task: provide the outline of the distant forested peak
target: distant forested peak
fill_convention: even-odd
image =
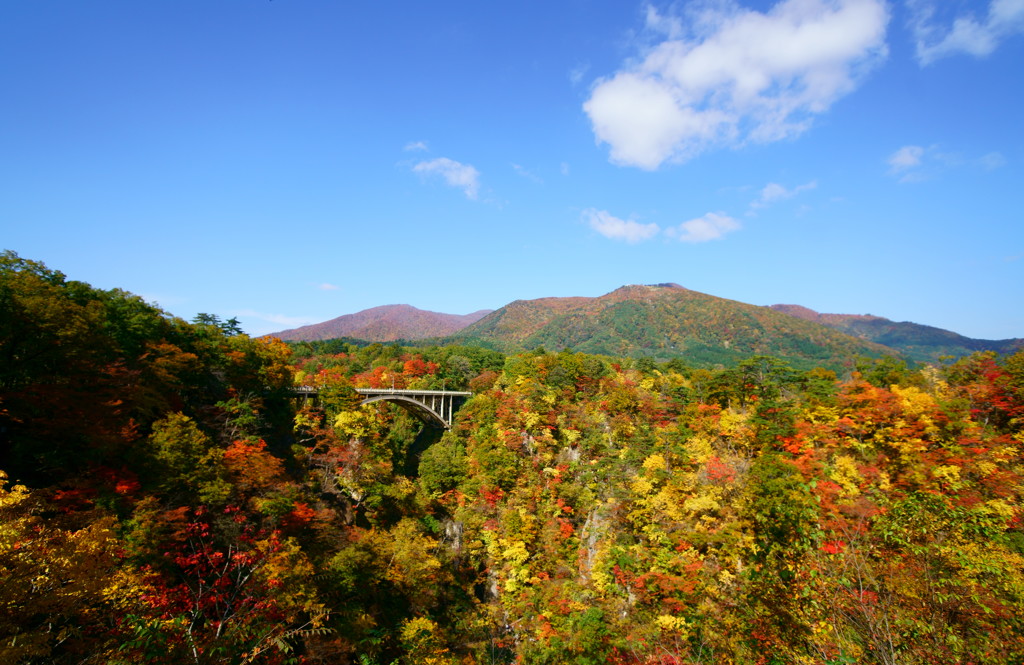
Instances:
[[[771,305],[770,309],[801,319],[824,325],[860,339],[888,346],[914,360],[925,362],[935,362],[946,356],[961,357],[980,351],[995,351],[999,353],[1011,353],[1024,346],[1024,340],[1018,339],[994,340],[973,339],[944,329],[907,321],[899,322],[869,314],[858,315],[848,314],[820,313],[803,306],[788,304]]]

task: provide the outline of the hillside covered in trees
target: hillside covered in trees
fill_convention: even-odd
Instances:
[[[856,356],[878,357],[899,351],[868,341],[853,337],[816,322],[807,321],[772,310],[694,291],[675,284],[625,286],[597,298],[547,298],[515,301],[456,333],[444,341],[482,345],[512,353],[542,346],[553,351],[568,350],[625,357],[650,358],[661,361],[682,357],[688,364],[705,367],[734,362],[752,355],[774,355],[805,369],[821,366],[837,369]]]
[[[271,335],[286,341],[312,341],[342,338],[353,338],[372,341],[385,342],[439,337],[457,332],[488,314],[491,310],[483,310],[464,315],[446,314],[422,310],[408,305],[385,305],[342,316],[320,323],[282,331]]]
[[[935,362],[946,356],[960,357],[981,351],[994,351],[1008,354],[1024,348],[1024,339],[988,340],[969,338],[950,331],[910,322],[896,322],[883,317],[868,315],[824,314],[796,305],[772,305],[771,309],[810,321],[820,323],[850,335],[898,350],[912,360],[923,362]]]
[[[183,322],[125,292],[99,290],[8,252],[0,256],[0,663],[658,664],[709,663],[1024,663],[1024,463],[1024,355],[980,354],[915,370],[895,358],[864,358],[844,368],[796,367],[769,354],[748,354],[711,369],[685,360],[630,359],[565,350],[510,353],[469,344],[417,348],[394,345],[254,340],[212,314]],[[354,387],[472,390],[450,431],[429,430],[403,410],[382,403],[361,407]],[[293,397],[296,384],[318,388],[316,402]]]

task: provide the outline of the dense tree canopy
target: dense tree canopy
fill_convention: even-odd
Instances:
[[[691,369],[684,358],[665,363],[542,350],[510,356],[474,347],[416,348],[336,342],[294,344],[250,338],[212,314],[185,323],[125,292],[96,289],[8,252],[0,265],[0,663],[552,663],[671,664],[694,663],[1024,663],[1024,526],[1023,519],[1024,355],[981,354],[918,370],[890,359],[864,361],[841,376],[826,369],[798,370],[771,356],[755,356],[718,369]],[[383,403],[360,407],[356,387],[473,390],[449,431],[431,430],[402,410]],[[317,401],[292,396],[292,385],[317,386]]]

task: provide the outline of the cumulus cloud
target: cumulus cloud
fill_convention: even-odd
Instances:
[[[652,170],[667,162],[682,162],[714,147],[741,145],[748,142],[769,142],[795,136],[807,129],[813,118],[854,89],[865,72],[886,55],[885,32],[889,17],[885,0],[783,0],[766,13],[744,9],[729,0],[696,4],[682,16],[664,16],[651,6],[647,11],[647,30],[658,33],[660,39],[636,62],[629,63],[614,75],[597,80],[583,108],[590,118],[597,141],[609,144],[612,162]]]
[[[441,157],[433,160],[419,162],[413,168],[413,172],[440,177],[450,186],[462,189],[468,199],[477,200],[479,188],[479,172],[473,166],[461,163],[448,158]]]
[[[677,227],[667,229],[665,233],[681,242],[692,243],[700,243],[718,239],[725,235],[741,228],[740,222],[722,213],[708,213],[701,217],[684,222]]]
[[[660,232],[660,227],[655,223],[644,224],[631,220],[623,220],[615,217],[606,211],[590,208],[582,211],[582,218],[594,231],[608,238],[615,240],[620,240],[633,244],[652,238]]]
[[[941,4],[932,0],[907,0],[910,13],[910,26],[915,38],[916,56],[922,67],[942,58],[959,53],[982,57],[989,55],[1007,38],[1024,33],[1024,0],[990,0],[983,16],[971,12],[949,15],[950,2],[944,0]],[[945,9],[946,13],[940,16],[940,8]]]
[[[769,183],[760,191],[757,199],[751,203],[751,208],[757,209],[766,207],[774,203],[791,198],[805,191],[813,189],[817,187],[817,181],[812,181],[789,189],[777,183]]]

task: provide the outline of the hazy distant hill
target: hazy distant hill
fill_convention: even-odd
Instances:
[[[542,346],[549,350],[571,349],[582,352],[639,357],[645,356],[660,360],[681,357],[691,364],[704,366],[729,362],[756,354],[768,354],[785,358],[796,366],[808,367],[819,365],[837,367],[858,356],[877,356],[894,353],[891,349],[841,333],[822,324],[804,320],[767,308],[737,302],[689,290],[673,283],[649,286],[625,286],[601,297],[546,298],[516,301],[491,313],[476,323],[449,337],[445,341],[479,344],[509,351]]]
[[[895,322],[886,318],[869,315],[822,314],[801,305],[771,305],[771,309],[805,320],[823,324],[855,337],[897,349],[912,359],[919,361],[936,361],[941,356],[963,356],[974,352],[989,350],[1005,353],[1024,347],[1024,339],[986,340],[969,338],[944,329],[908,322]]]
[[[493,310],[482,310],[466,315],[454,315],[421,310],[409,305],[386,305],[365,310],[352,314],[340,316],[329,321],[271,334],[271,336],[290,341],[307,341],[331,339],[345,337],[377,342],[385,342],[397,340],[412,340],[450,335],[477,321]]]

